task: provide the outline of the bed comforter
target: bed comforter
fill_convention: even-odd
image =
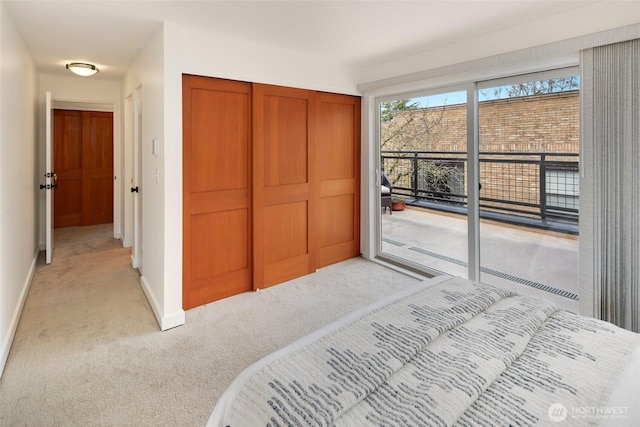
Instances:
[[[419,426],[526,425],[548,424],[561,418],[569,425],[597,424],[598,418],[572,415],[572,408],[595,408],[604,406],[640,340],[638,335],[604,322],[569,313],[543,299],[516,295],[509,291],[459,278],[449,278],[434,285],[411,290],[360,312],[266,358],[244,371],[222,396],[209,421],[209,426],[318,426],[341,425]]]

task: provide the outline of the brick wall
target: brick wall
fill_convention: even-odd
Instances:
[[[579,91],[568,92],[486,101],[479,103],[480,152],[529,153],[579,153]],[[398,113],[391,123],[385,123],[382,127],[383,150],[417,150],[455,152],[466,152],[466,104],[441,107],[435,107]],[[510,165],[481,162],[480,175],[482,186],[481,196],[536,204],[540,202],[538,165]],[[397,177],[402,186],[410,186],[406,175]]]
[[[480,131],[480,151],[539,152],[578,152],[579,144],[579,92],[577,91],[487,101],[479,103]],[[408,138],[415,140],[404,149],[417,150],[446,151],[466,151],[466,104],[430,108],[397,113],[393,123],[383,124],[383,139],[386,134],[390,141],[383,149],[388,150],[400,150]],[[405,129],[402,133],[402,138],[389,136],[401,127]]]

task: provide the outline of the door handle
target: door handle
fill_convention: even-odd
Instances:
[[[139,189],[137,185],[136,187],[131,187],[131,193],[139,193]]]
[[[47,178],[52,178],[52,182],[53,183],[44,185],[45,184],[40,184],[39,188],[48,190],[51,189],[58,189],[57,180],[58,179],[57,174],[50,172],[43,175]]]

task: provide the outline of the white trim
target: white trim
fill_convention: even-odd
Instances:
[[[478,93],[479,89],[477,84],[470,84],[467,90],[467,163],[467,210],[468,276],[470,280],[480,281],[480,268],[481,264],[480,255],[480,219],[479,194],[480,176],[479,153],[479,98]]]
[[[379,202],[377,202],[377,195],[375,188],[371,181],[375,184],[379,178],[375,176],[378,172],[375,160],[376,156],[375,144],[370,144],[369,141],[375,141],[375,135],[374,122],[367,119],[375,113],[375,98],[370,96],[368,97],[363,97],[361,101],[361,199],[360,203],[361,207],[360,236],[361,236],[360,251],[363,258],[369,260],[374,260],[376,255],[376,249],[375,245],[378,241],[377,220],[375,206],[379,206]]]
[[[145,276],[141,276],[140,280],[141,286],[145,294],[159,326],[162,331],[165,331],[185,324],[185,310],[180,310],[169,315],[163,315],[161,307],[156,300],[148,282],[147,281]]]
[[[358,89],[362,90],[365,95],[373,95],[377,97],[388,95],[394,95],[406,92],[414,92],[465,85],[478,82],[546,71],[552,69],[559,69],[577,66],[580,60],[579,51],[559,55],[543,56],[522,62],[517,61],[518,56],[514,51],[513,62],[508,62],[506,57],[489,65],[485,64],[483,60],[478,60],[429,70],[419,73],[362,85],[358,85]],[[381,85],[386,81],[389,85]]]
[[[30,267],[25,281],[23,284],[21,293],[17,305],[14,310],[8,330],[8,333],[5,338],[0,347],[0,378],[1,378],[6,364],[19,322],[26,300],[38,263],[39,252],[36,252]]]
[[[57,109],[83,111],[114,112],[115,112],[115,108],[114,103],[110,102],[87,102],[81,101],[59,100],[53,100],[53,108]]]
[[[417,82],[432,81],[440,86],[474,82],[511,75],[523,74],[555,68],[562,68],[578,64],[580,51],[587,48],[640,38],[640,23],[556,42],[456,64],[360,84],[357,86],[358,91],[366,93],[396,87],[396,93],[400,86],[408,85],[407,91]]]
[[[180,310],[167,316],[164,316],[160,325],[161,331],[165,331],[185,324],[185,314],[184,310]]]

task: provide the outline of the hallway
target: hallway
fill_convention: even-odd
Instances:
[[[139,284],[139,274],[130,265],[130,249],[122,247],[120,241],[113,238],[113,224],[103,224],[93,226],[55,229],[55,246],[52,264],[46,265],[41,254],[0,385],[0,425],[22,425],[26,419],[38,423],[29,425],[73,425],[75,420],[90,419],[97,414],[114,409],[95,407],[102,401],[94,395],[103,395],[106,401],[120,402],[124,407],[129,399],[127,389],[138,386],[134,360],[143,356],[138,352],[127,352],[127,340],[159,332],[158,326]],[[132,371],[129,380],[131,384],[114,384],[112,369]]]

